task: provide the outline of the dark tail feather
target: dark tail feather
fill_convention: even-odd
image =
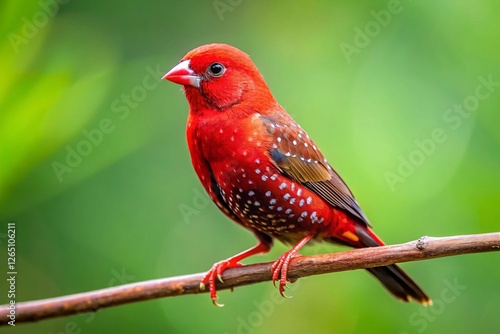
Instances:
[[[372,274],[385,286],[387,290],[400,300],[407,302],[412,299],[424,305],[431,305],[432,301],[422,289],[400,268],[396,265],[389,265],[391,266],[382,267],[368,268],[367,270]],[[368,228],[359,226],[356,229],[357,234],[363,244],[367,247],[374,247],[384,245],[382,241],[370,230]]]
[[[387,290],[397,298],[403,301],[408,302],[412,299],[424,305],[428,305],[433,304],[431,300],[421,288],[400,268],[394,264],[386,267],[378,267],[366,269],[372,274],[385,286]]]

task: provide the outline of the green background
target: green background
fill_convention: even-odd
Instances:
[[[125,2],[121,1],[32,1],[3,1],[0,10],[0,65],[0,248],[0,268],[6,268],[7,221],[16,221],[17,265],[17,302],[87,291],[131,282],[199,272],[255,243],[253,235],[225,218],[207,198],[190,164],[184,133],[188,106],[178,86],[159,79],[190,49],[209,42],[226,42],[250,53],[278,100],[314,139],[354,192],[377,232],[389,244],[410,241],[423,235],[440,236],[498,231],[497,209],[500,198],[500,115],[500,26],[498,22],[499,3],[491,1],[371,1],[361,4],[348,1],[321,1],[283,2],[230,0]],[[416,304],[402,304],[392,298],[376,280],[362,270],[305,278],[291,286],[291,300],[275,299],[276,291],[270,282],[220,292],[223,309],[213,307],[206,293],[131,304],[87,314],[0,329],[20,333],[391,333],[499,333],[500,327],[499,253],[489,253],[402,264],[434,300],[436,307],[425,309]],[[274,260],[288,248],[278,243],[268,255],[252,258],[245,263]],[[342,250],[332,245],[306,246],[303,255]],[[1,283],[0,303],[9,301]],[[487,88],[481,80],[492,82]]]

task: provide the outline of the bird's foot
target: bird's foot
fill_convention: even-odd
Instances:
[[[216,288],[216,280],[218,280],[223,284],[222,275],[226,269],[238,267],[242,266],[242,264],[236,261],[233,261],[230,259],[215,263],[212,267],[203,278],[200,283],[200,289],[204,291],[206,286],[208,282],[210,296],[214,305],[220,307],[225,306],[218,303],[218,298]]]
[[[277,261],[274,262],[271,268],[273,285],[274,284],[276,287],[275,283],[279,278],[279,291],[282,297],[291,298],[285,295],[285,289],[287,280],[292,283],[296,281],[295,279],[288,279],[287,276],[288,268],[291,260],[298,256],[298,250],[293,249],[285,253],[280,256]]]

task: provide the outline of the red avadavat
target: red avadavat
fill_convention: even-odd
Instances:
[[[298,255],[299,249],[311,240],[332,242],[359,248],[385,245],[372,231],[369,222],[348,187],[327,161],[315,143],[281,106],[275,99],[262,76],[247,54],[234,47],[223,44],[211,44],[199,47],[186,54],[178,65],[168,72],[163,78],[183,86],[190,108],[187,126],[187,139],[193,166],[204,187],[215,204],[231,219],[254,233],[259,242],[255,247],[215,264],[201,282],[202,286],[208,284],[213,302],[217,305],[216,281],[226,269],[241,266],[240,261],[254,254],[268,252],[274,239],[293,246],[291,250],[281,255],[272,267],[273,281],[279,280],[279,291],[283,296],[287,278],[287,270],[291,259]],[[397,298],[404,301],[414,300],[423,304],[430,304],[430,299],[413,280],[396,265],[367,269]]]

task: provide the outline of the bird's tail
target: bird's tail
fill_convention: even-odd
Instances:
[[[431,305],[432,301],[422,289],[397,265],[388,265],[390,266],[369,268],[367,270],[377,278],[386,288],[389,292],[399,299],[406,302],[413,300],[424,305]],[[375,247],[384,245],[383,241],[367,227],[360,224],[356,224],[355,230],[361,244],[365,247]]]

